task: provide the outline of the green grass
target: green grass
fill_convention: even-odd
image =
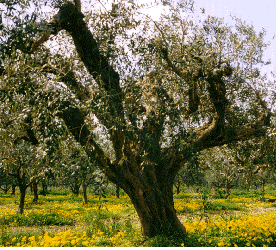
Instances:
[[[211,212],[228,211],[232,211],[230,210],[237,211],[244,211],[245,209],[240,204],[228,201],[220,202],[216,202],[215,201],[207,203],[206,207],[206,211]]]
[[[50,212],[46,214],[42,215],[43,214],[37,214],[36,212],[32,212],[27,215],[23,214],[14,214],[0,218],[0,225],[19,226],[44,226],[55,225],[59,226],[70,225],[74,225],[75,220],[69,217],[64,217],[59,214],[55,212]]]

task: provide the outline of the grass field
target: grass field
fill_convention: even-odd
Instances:
[[[187,236],[168,237],[158,236],[151,239],[146,238],[141,235],[141,226],[134,208],[125,194],[119,198],[108,194],[105,199],[93,195],[88,197],[90,202],[83,206],[81,197],[72,195],[52,194],[39,197],[39,202],[33,204],[31,195],[27,195],[24,215],[20,215],[16,213],[19,197],[0,193],[0,246],[35,247],[58,247],[63,246],[67,247],[98,246],[115,246],[119,247],[126,246],[134,247],[139,246],[199,246],[204,247],[227,246],[252,247],[276,246],[276,203],[261,202],[253,192],[245,193],[235,192],[230,200],[209,198],[205,199],[201,194],[192,192],[175,195],[175,207],[180,218],[188,232]],[[275,192],[270,192],[265,198],[275,198]]]

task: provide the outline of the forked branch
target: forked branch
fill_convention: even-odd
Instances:
[[[60,27],[56,26],[56,30],[47,29],[43,34],[43,35],[36,40],[31,46],[30,52],[33,53],[45,42],[48,40],[49,40],[51,34],[55,34],[59,32],[61,30]],[[80,11],[81,13],[81,1],[79,0],[74,0],[75,5],[79,13]],[[55,24],[56,21],[54,16],[54,20],[50,23],[52,24]]]

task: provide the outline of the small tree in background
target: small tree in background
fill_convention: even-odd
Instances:
[[[178,173],[175,179],[174,185],[176,189],[177,194],[179,194],[180,190],[181,185],[190,186],[201,186],[205,185],[204,177],[206,169],[207,169],[205,165],[201,165],[199,160],[199,156],[198,154],[193,157],[191,161],[186,164]]]
[[[57,182],[70,188],[71,192],[76,195],[78,195],[81,187],[82,187],[83,204],[88,204],[87,195],[87,190],[88,186],[95,183],[95,179],[98,174],[97,174],[96,170],[96,166],[92,163],[88,161],[88,158],[81,149],[79,145],[73,141],[66,140],[60,142],[59,151],[60,158],[57,162],[57,166],[54,170],[54,174],[56,175]]]
[[[221,195],[221,188],[224,188],[225,192],[225,198],[228,199],[230,198],[230,190],[234,187],[238,185],[239,173],[240,169],[239,171],[238,165],[235,165],[231,158],[230,154],[227,152],[228,153],[223,152],[223,154],[218,154],[216,153],[220,151],[219,150],[215,150],[215,156],[213,156],[213,151],[210,152],[210,157],[208,164],[208,169],[205,174],[205,178],[210,185],[213,185]]]
[[[3,153],[5,157],[2,156],[4,168],[8,175],[12,177],[16,182],[20,192],[20,199],[18,209],[18,213],[23,214],[24,210],[25,197],[27,188],[31,186],[43,177],[48,169],[41,165],[40,156],[39,157],[40,152],[37,151],[37,148],[32,147],[23,142],[15,146],[13,145],[6,145],[6,149]]]

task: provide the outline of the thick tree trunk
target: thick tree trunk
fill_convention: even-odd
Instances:
[[[118,184],[129,196],[136,210],[141,222],[143,234],[148,237],[153,237],[157,235],[168,235],[185,234],[186,230],[177,217],[173,200],[173,181],[167,182],[168,181],[162,182],[153,175],[152,171],[148,171],[148,173],[138,176],[138,180],[133,176],[128,173],[124,178],[118,179]]]
[[[230,195],[230,189],[227,184],[225,189],[226,193],[226,199],[229,199]]]
[[[185,234],[186,230],[177,217],[173,202],[172,200],[162,194],[162,192],[159,192],[151,188],[144,190],[140,188],[133,193],[130,197],[133,204],[137,212],[141,222],[143,233],[145,236],[152,237],[162,234],[166,235]]]
[[[230,191],[235,185],[231,183],[231,182],[227,180],[226,183],[225,187],[226,191],[226,199],[230,199]]]

